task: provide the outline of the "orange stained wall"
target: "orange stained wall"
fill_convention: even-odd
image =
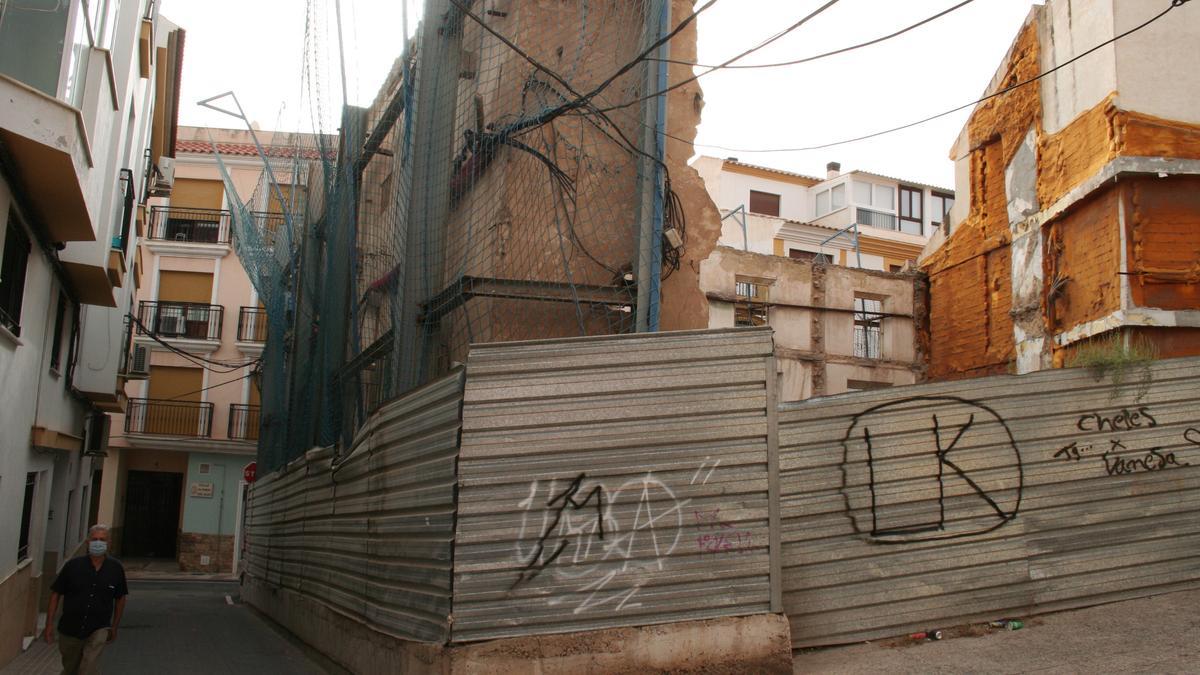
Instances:
[[[971,191],[968,214],[948,241],[924,263],[930,278],[930,379],[943,379],[979,376],[1005,372],[1015,356],[1011,310],[1011,235],[1008,221],[1004,171],[1031,128],[1040,130],[1040,95],[1037,86],[1023,86],[979,105],[967,126]],[[1036,20],[1025,25],[1013,46],[1003,74],[994,88],[1000,90],[1038,75],[1040,68]]]
[[[1200,126],[1118,109],[1116,105],[1117,94],[1113,92],[1097,105],[1082,114],[1056,134],[1040,136],[1038,146],[1038,197],[1043,208],[1049,207],[1088,177],[1094,175],[1106,164],[1119,156],[1200,159]]]
[[[1052,332],[1064,331],[1085,322],[1105,317],[1121,308],[1120,231],[1118,224],[1119,187],[1107,187],[1080,206],[1047,226],[1043,259],[1044,275]]]
[[[1173,176],[1164,178],[1154,177],[1139,177],[1123,183],[1121,198],[1124,204],[1130,276],[1129,281],[1133,305],[1173,310],[1200,309],[1200,176]]]

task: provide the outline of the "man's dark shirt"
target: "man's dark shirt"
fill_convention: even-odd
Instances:
[[[125,574],[122,565],[114,559],[106,556],[98,571],[93,565],[89,557],[85,555],[70,560],[63,566],[50,589],[63,597],[63,614],[58,623],[58,630],[65,635],[84,639],[97,630],[111,626],[115,600],[128,594]]]

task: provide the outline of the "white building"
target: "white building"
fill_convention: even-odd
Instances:
[[[756,253],[804,259],[823,257],[834,264],[893,272],[915,262],[930,236],[943,224],[955,198],[952,190],[863,171],[840,172],[840,164],[829,163],[825,179],[742,163],[734,158],[723,159],[703,156],[692,162],[724,217],[720,244]]]
[[[44,607],[48,587],[62,560],[78,553],[98,505],[100,457],[104,451],[109,413],[123,410],[126,321],[136,288],[137,238],[145,220],[144,202],[149,189],[167,189],[184,32],[157,15],[154,1],[66,0],[56,3],[0,3],[0,358],[0,373],[5,385],[0,393],[0,605],[0,667],[12,659],[36,631],[39,608]]]

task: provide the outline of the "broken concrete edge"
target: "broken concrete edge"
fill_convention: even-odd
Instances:
[[[285,588],[272,586],[252,577],[245,577],[241,589],[242,599],[335,663],[355,673],[404,672],[504,674],[534,672],[576,672],[641,673],[645,672],[700,673],[792,673],[791,638],[789,621],[783,614],[762,614],[546,635],[533,635],[462,644],[419,643],[381,632],[320,602]]]

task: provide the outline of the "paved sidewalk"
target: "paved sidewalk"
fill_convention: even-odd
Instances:
[[[794,673],[1053,673],[1200,673],[1200,591],[1185,591],[1026,619],[1026,628],[1016,631],[998,630],[985,626],[966,626],[946,631],[948,638],[935,642],[903,638],[794,653]]]

